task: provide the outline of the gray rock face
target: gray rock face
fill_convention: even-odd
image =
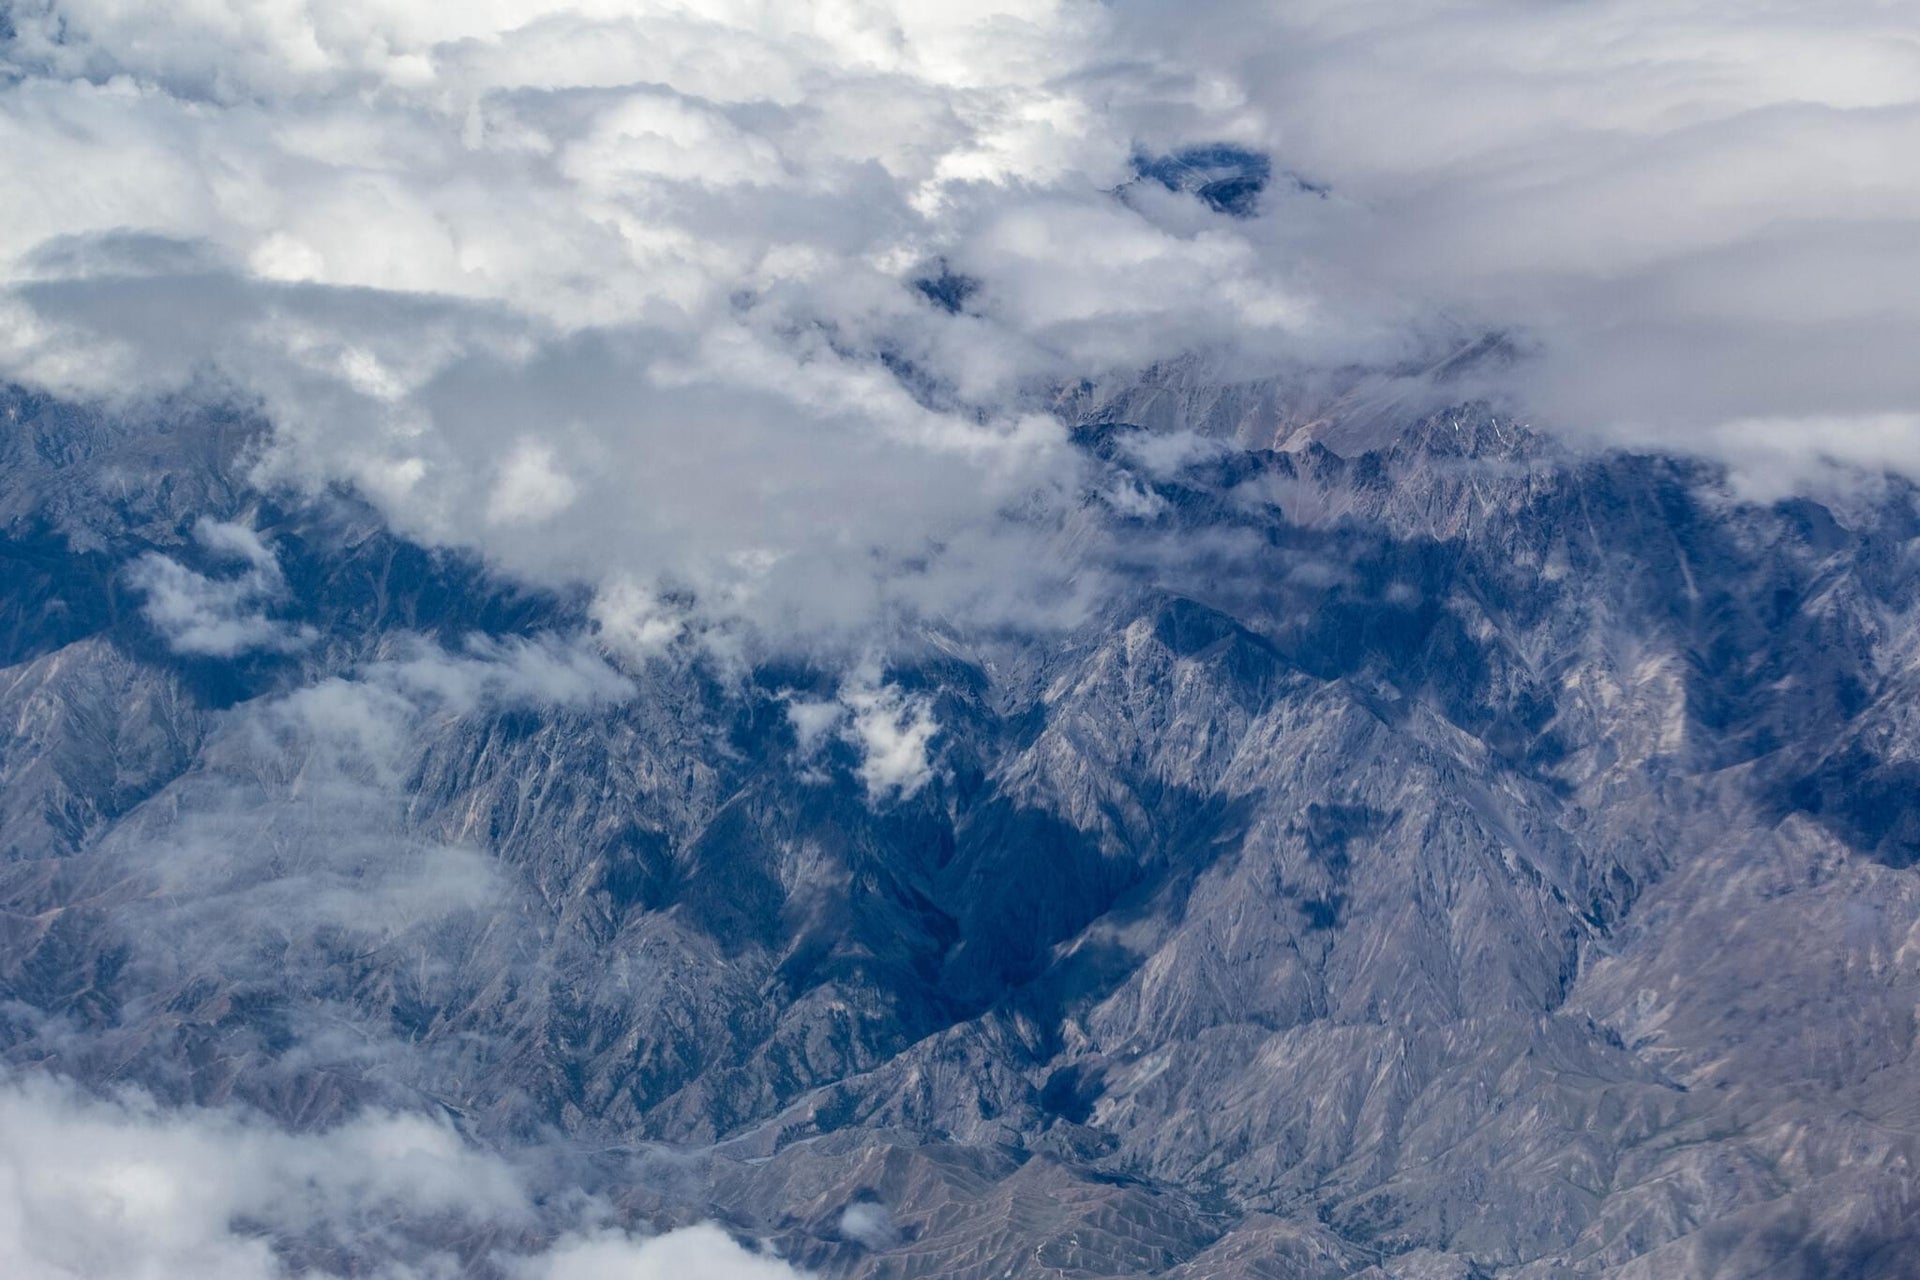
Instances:
[[[475,566],[395,541],[349,501],[298,502],[245,485],[246,424],[183,413],[151,432],[14,394],[0,490],[0,911],[0,1050],[90,1083],[136,1080],[169,1101],[245,1101],[297,1126],[322,1126],[368,1104],[435,1109],[500,1149],[535,1150],[655,1228],[714,1217],[824,1275],[1525,1278],[1920,1276],[1920,818],[1916,818],[1920,511],[1898,481],[1849,508],[1735,502],[1705,469],[1661,457],[1577,457],[1476,409],[1352,430],[1289,427],[1284,450],[1246,449],[1249,414],[1209,410],[1241,443],[1154,451],[1144,429],[1104,422],[1076,432],[1103,485],[1083,514],[1119,590],[1071,636],[930,635],[884,674],[938,723],[925,786],[874,794],[849,735],[802,733],[792,708],[833,700],[837,677],[795,662],[721,674],[682,660],[635,666],[580,648],[581,602],[504,587]],[[127,585],[126,565],[155,551],[192,566],[198,519],[244,521],[274,548],[287,589],[264,607],[310,640],[220,659],[174,652]]]

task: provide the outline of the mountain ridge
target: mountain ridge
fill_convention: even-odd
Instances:
[[[1093,484],[1079,517],[1116,588],[1085,622],[1047,641],[963,634],[897,654],[877,678],[938,725],[918,789],[873,793],[850,722],[808,740],[792,708],[844,697],[834,671],[799,660],[732,675],[594,649],[581,601],[495,581],[480,564],[397,540],[346,496],[306,504],[248,488],[239,420],[173,415],[164,434],[15,394],[1,506],[8,557],[41,567],[8,592],[0,986],[5,1059],[95,1084],[132,1078],[166,1101],[248,1105],[305,1129],[378,1105],[433,1109],[502,1150],[554,1149],[573,1175],[655,1229],[713,1217],[825,1275],[1504,1276],[1897,1276],[1920,1230],[1912,1109],[1920,904],[1904,785],[1919,588],[1913,492],[1899,480],[1857,509],[1732,500],[1704,464],[1650,455],[1574,453],[1476,405],[1403,422],[1389,445],[1343,454],[1313,439],[1278,449],[1091,420],[1077,431]],[[137,555],[164,554],[221,582],[194,547],[201,518],[257,529],[288,585],[266,614],[315,631],[306,648],[211,658],[171,652],[123,577]],[[132,457],[167,477],[135,493],[118,481]]]

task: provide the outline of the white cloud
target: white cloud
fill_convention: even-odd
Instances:
[[[1466,333],[1495,327],[1519,335],[1536,354],[1492,382],[1544,423],[1606,442],[1656,443],[1741,462],[1750,441],[1798,436],[1796,474],[1807,476],[1841,421],[1910,419],[1920,408],[1920,365],[1903,356],[1920,336],[1920,173],[1905,159],[1920,142],[1920,48],[1904,15],[1875,1],[1670,4],[1641,0],[1523,6],[1498,0],[1174,5],[1126,0],[1118,8],[1130,47],[1150,49],[1163,76],[1231,86],[1210,118],[1332,190],[1327,216],[1272,235],[1312,265],[1320,299],[1385,315],[1445,317]],[[1905,435],[1843,430],[1841,452],[1868,466],[1914,467]]]
[[[892,683],[881,684],[870,671],[859,671],[840,689],[839,700],[852,716],[845,735],[861,752],[859,771],[870,800],[877,801],[892,796],[909,799],[933,778],[928,749],[940,728],[924,695],[911,694]]]
[[[243,524],[202,519],[195,524],[194,535],[196,541],[214,555],[230,560],[242,561],[265,574],[278,575],[278,558],[254,530]]]
[[[513,1271],[522,1280],[719,1280],[795,1280],[799,1273],[777,1257],[745,1248],[716,1226],[700,1225],[653,1237],[635,1237],[625,1232],[609,1231],[578,1234],[562,1239],[542,1255],[521,1262]]]
[[[361,679],[375,686],[400,690],[414,703],[461,715],[484,705],[572,710],[621,703],[634,694],[633,683],[581,644],[549,636],[535,639],[470,637],[464,653],[454,654],[422,641],[360,672]]]
[[[194,528],[194,540],[215,558],[245,565],[236,576],[209,577],[155,551],[142,556],[128,569],[128,583],[145,596],[141,612],[177,653],[227,658],[255,650],[290,651],[309,645],[316,636],[311,628],[271,620],[264,609],[285,595],[285,585],[275,556],[254,531],[242,525],[201,519]]]
[[[786,716],[794,734],[799,760],[810,772],[819,749],[832,737],[853,747],[859,756],[857,770],[871,804],[912,797],[934,777],[930,749],[940,730],[929,698],[882,679],[878,663],[870,656],[853,665],[832,699],[811,699],[796,695],[786,698]]]
[[[787,702],[786,709],[789,722],[794,731],[798,749],[803,756],[810,756],[816,751],[828,733],[845,720],[847,708],[837,701],[794,698]]]
[[[1060,373],[1062,352],[1095,348],[1107,269],[1084,261],[1058,277],[1075,307],[1062,319],[1031,291],[1006,295],[1037,321],[945,317],[913,291],[912,273],[947,250],[990,265],[1010,205],[1049,191],[1040,219],[1119,218],[1169,283],[1189,260],[1234,275],[1121,309],[1130,328],[1217,312],[1215,285],[1237,286],[1244,264],[1225,249],[1108,209],[1133,143],[1066,82],[1098,48],[1099,11],[1064,0],[858,6],[703,4],[206,5],[170,15],[106,0],[59,0],[17,12],[7,56],[21,76],[0,93],[0,135],[18,175],[0,195],[0,274],[12,287],[0,347],[7,371],[70,393],[116,396],[203,384],[208,369],[264,403],[277,431],[263,474],[304,484],[355,483],[409,536],[479,548],[513,572],[598,586],[640,650],[684,633],[725,648],[744,622],[765,643],[865,642],[873,628],[932,616],[1034,621],[1074,606],[1043,540],[1048,510],[1073,497],[1077,470],[1056,426],[1026,398]],[[880,365],[880,355],[910,362],[939,388],[931,408]],[[153,249],[137,273],[101,247],[132,235]]]
[[[469,1148],[447,1125],[418,1116],[373,1114],[312,1136],[287,1133],[243,1113],[196,1109],[169,1111],[134,1090],[99,1101],[51,1078],[26,1076],[0,1083],[0,1271],[29,1280],[148,1280],[252,1280],[289,1274],[270,1246],[274,1238],[296,1237],[322,1227],[375,1236],[393,1223],[442,1215],[524,1228],[536,1221],[520,1181],[504,1163]]]
[[[684,623],[676,612],[652,591],[622,574],[604,583],[596,593],[590,609],[590,618],[600,638],[613,651],[640,660],[659,655],[684,633]]]
[[[442,1120],[404,1113],[368,1113],[321,1132],[293,1133],[241,1109],[165,1108],[134,1089],[96,1098],[48,1075],[0,1077],[0,1272],[20,1280],[267,1280],[337,1272],[294,1265],[283,1247],[316,1242],[343,1251],[357,1271],[391,1280],[434,1280],[468,1272],[470,1260],[454,1252],[479,1231],[538,1238],[561,1228],[548,1247],[532,1253],[491,1252],[489,1263],[526,1280],[645,1280],[692,1276],[722,1280],[799,1280],[799,1273],[776,1258],[744,1247],[713,1226],[697,1226],[647,1238],[611,1228],[604,1203],[575,1197],[569,1222],[545,1220],[538,1187],[510,1159],[472,1146]]]
[[[1906,432],[1832,425],[1907,423],[1920,411],[1920,175],[1920,51],[1880,3],[1595,3],[1008,0],[771,6],[746,0],[500,0],[453,6],[386,0],[155,7],[107,0],[15,5],[0,128],[13,179],[0,192],[0,371],[74,394],[128,396],[211,383],[260,399],[276,427],[263,475],[306,485],[357,484],[406,535],[479,549],[512,572],[596,587],[608,641],[649,653],[674,643],[868,646],[876,629],[931,620],[1031,624],[1071,616],[1086,587],[1050,529],[1079,501],[1082,475],[1046,410],[1048,389],[1202,349],[1230,374],[1393,364],[1491,328],[1514,333],[1534,356],[1448,393],[1500,392],[1544,423],[1609,441],[1648,439],[1738,458],[1761,422],[1787,477],[1822,468],[1824,456],[1911,468]],[[1273,155],[1276,174],[1255,218],[1234,219],[1132,174],[1133,155],[1218,138]],[[938,261],[977,284],[958,313],[927,304],[911,281]],[[252,643],[237,621],[206,643]]]
[[[487,519],[494,524],[523,524],[544,521],[563,511],[572,502],[577,490],[573,481],[559,466],[551,448],[529,440],[518,446],[501,464],[488,503]]]
[[[871,1201],[860,1201],[849,1205],[842,1212],[838,1225],[839,1235],[873,1249],[886,1248],[898,1243],[900,1239],[900,1230],[887,1206]]]

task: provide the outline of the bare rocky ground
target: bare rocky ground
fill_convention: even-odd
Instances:
[[[246,420],[163,410],[134,425],[13,392],[0,463],[0,1039],[6,1061],[203,1103],[243,1102],[304,1128],[374,1105],[425,1108],[660,1227],[714,1218],[824,1276],[1714,1280],[1920,1277],[1920,737],[1920,518],[1911,488],[1893,479],[1841,502],[1741,503],[1703,466],[1664,457],[1572,455],[1481,409],[1394,421],[1390,403],[1278,428],[1259,393],[1156,390],[1075,405],[1094,482],[1070,539],[1116,584],[1099,613],[1065,637],[926,631],[885,673],[936,720],[931,780],[910,795],[869,795],[848,740],[803,741],[790,708],[834,695],[834,676],[794,659],[729,673],[678,659],[620,666],[618,693],[509,656],[584,629],[583,601],[515,589],[456,557],[400,543],[349,498],[295,501],[245,483]],[[175,653],[142,611],[128,568],[152,552],[222,581],[191,529],[203,517],[256,527],[285,579],[269,610],[294,641],[226,659]],[[1180,450],[1142,446],[1197,422],[1220,443]]]

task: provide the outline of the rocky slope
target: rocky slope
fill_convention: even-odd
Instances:
[[[1741,503],[1703,466],[1663,457],[1573,455],[1482,409],[1255,429],[1256,394],[1179,400],[1085,397],[1075,435],[1093,478],[1075,539],[1113,588],[1071,634],[1027,637],[930,630],[864,685],[794,658],[731,671],[684,658],[632,661],[596,649],[581,600],[516,589],[457,557],[396,541],[348,497],[297,500],[248,486],[246,420],[175,408],[127,422],[11,392],[0,456],[0,1046],[9,1062],[205,1103],[244,1101],[297,1126],[322,1126],[369,1104],[434,1109],[499,1149],[538,1153],[651,1227],[715,1218],[829,1277],[1902,1277],[1920,1274],[1920,821],[1915,815],[1920,509],[1898,480],[1837,506]],[[155,558],[237,631],[227,652],[156,613]],[[885,775],[862,724],[933,725],[924,774]],[[255,531],[269,559],[244,564],[229,527]]]

